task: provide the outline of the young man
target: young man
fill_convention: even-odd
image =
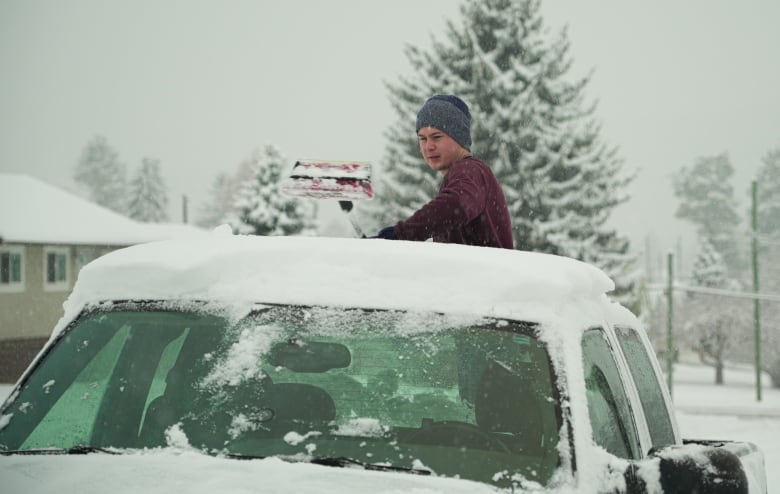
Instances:
[[[495,176],[487,165],[471,155],[470,112],[465,102],[454,95],[435,95],[428,99],[418,113],[416,127],[421,153],[430,167],[442,174],[443,179],[437,196],[408,218],[383,229],[377,234],[377,238],[422,241],[432,238],[436,242],[454,243],[513,249],[513,240],[510,217],[503,191]]]

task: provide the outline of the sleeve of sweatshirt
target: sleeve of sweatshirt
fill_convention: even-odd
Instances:
[[[483,209],[486,201],[486,191],[479,168],[465,163],[461,166],[455,166],[451,169],[445,182],[436,197],[422,207],[406,220],[401,221],[394,226],[397,239],[422,241],[437,235],[443,235],[455,228],[466,224],[478,216]]]

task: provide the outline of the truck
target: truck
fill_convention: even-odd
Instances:
[[[640,319],[613,298],[614,282],[601,269],[574,259],[546,254],[470,246],[368,239],[245,236],[217,230],[203,238],[142,244],[112,252],[84,266],[47,343],[0,407],[0,476],[9,492],[44,492],[73,489],[82,492],[319,492],[375,492],[694,493],[766,493],[764,458],[758,446],[747,442],[683,439],[659,363]]]

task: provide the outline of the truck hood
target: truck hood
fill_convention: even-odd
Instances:
[[[8,492],[42,493],[61,492],[78,492],[86,494],[111,492],[113,494],[185,492],[189,494],[238,493],[260,493],[333,494],[368,493],[376,494],[409,492],[430,493],[496,493],[495,488],[470,481],[392,472],[372,471],[349,467],[344,468],[288,462],[275,458],[244,460],[213,457],[195,452],[160,450],[117,455],[98,454],[76,455],[17,455],[0,457],[0,476]]]

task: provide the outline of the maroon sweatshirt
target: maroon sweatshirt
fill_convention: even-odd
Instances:
[[[513,243],[510,216],[502,189],[495,176],[487,165],[474,157],[467,157],[454,163],[444,177],[437,196],[414,213],[411,217],[396,224],[394,229],[396,237],[400,240],[424,241],[430,238],[437,242],[452,243],[513,249]]]

